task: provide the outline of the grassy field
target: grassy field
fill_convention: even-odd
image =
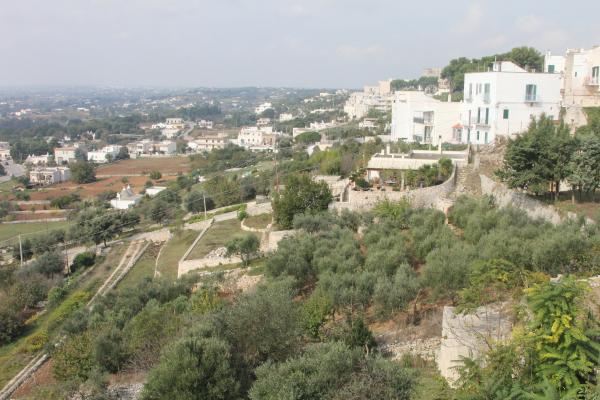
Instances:
[[[29,350],[31,338],[45,331],[51,341],[53,336],[65,315],[65,311],[68,307],[83,291],[90,297],[117,264],[125,249],[124,245],[117,245],[111,249],[108,255],[99,261],[88,273],[80,275],[68,294],[60,304],[47,312],[41,314],[36,318],[32,318],[23,335],[17,340],[7,345],[0,347],[0,387],[2,387],[32,359],[38,352]]]
[[[129,288],[134,287],[145,278],[153,278],[154,274],[156,259],[160,249],[160,245],[151,244],[137,262],[127,274],[121,282],[116,286],[119,291]]]
[[[17,235],[22,234],[28,234],[40,231],[40,233],[44,233],[46,230],[50,230],[60,228],[64,228],[69,225],[69,221],[59,221],[55,222],[39,222],[31,223],[9,224],[0,224],[0,240],[4,240],[9,239],[14,237],[16,239]]]
[[[175,235],[170,241],[165,244],[158,260],[158,270],[161,276],[171,280],[177,280],[178,262],[188,248],[190,247],[200,232],[189,230],[184,230],[179,236]]]
[[[271,223],[272,219],[272,214],[268,213],[264,214],[262,214],[254,216],[250,216],[248,217],[244,220],[244,224],[248,227],[260,229],[263,229],[267,227],[267,225]]]
[[[215,223],[211,226],[203,237],[199,241],[188,257],[188,259],[198,259],[204,257],[211,251],[217,248],[225,246],[225,244],[237,235],[243,233],[240,227],[240,221],[236,219],[233,219]]]

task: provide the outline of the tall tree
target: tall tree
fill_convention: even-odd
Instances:
[[[282,193],[275,197],[273,204],[275,219],[278,225],[284,229],[291,229],[293,225],[293,219],[295,214],[310,213],[326,210],[329,204],[332,200],[332,194],[325,182],[313,182],[308,175],[303,174],[299,175],[291,175],[286,182],[285,188]]]
[[[568,127],[563,124],[556,126],[552,120],[543,115],[537,120],[532,120],[528,130],[514,139],[509,139],[507,148],[504,158],[504,168],[496,173],[513,188],[517,187],[528,190],[536,194],[545,193],[550,184],[556,200],[560,191],[560,183],[570,175],[570,163],[576,147],[576,140],[570,135]]]
[[[96,181],[96,169],[94,164],[84,161],[78,161],[70,165],[70,169],[72,178],[76,183],[88,183]]]

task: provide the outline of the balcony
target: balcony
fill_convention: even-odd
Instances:
[[[587,86],[600,86],[600,80],[598,76],[589,76],[584,79],[584,84]]]
[[[488,93],[484,93],[483,96],[483,102],[487,104],[489,104],[491,100],[490,99],[490,94]]]

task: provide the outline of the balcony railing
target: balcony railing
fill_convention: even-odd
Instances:
[[[586,77],[585,82],[584,80],[585,85],[590,86],[599,86],[600,84],[600,80],[598,76],[594,76],[590,77]]]

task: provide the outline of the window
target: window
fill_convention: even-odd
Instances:
[[[509,119],[509,109],[504,109],[503,112],[503,119]]]
[[[484,135],[484,143],[487,144],[488,142],[488,132],[486,131]]]
[[[476,135],[476,139],[479,143],[480,137],[480,131],[477,131]]]
[[[485,83],[484,86],[484,101],[489,102],[490,100],[490,83]]]
[[[526,87],[526,99],[524,100],[532,102],[537,100],[537,85],[533,84],[527,84]]]
[[[554,73],[555,71],[555,65],[548,65],[548,73]]]
[[[467,143],[470,143],[471,142],[470,137],[471,132],[470,127],[467,131]]]
[[[472,97],[473,89],[472,85],[473,86],[471,82],[469,85],[469,92],[468,92],[469,94],[468,99],[471,99]]]
[[[481,121],[481,109],[482,108],[478,107],[477,114],[477,123],[480,123]]]
[[[594,66],[592,69],[592,84],[598,84],[599,82],[600,70],[600,66]]]
[[[489,108],[486,108],[485,117],[485,124],[488,125],[489,123]]]
[[[470,109],[468,112],[468,124],[471,124],[472,122],[472,112]]]

